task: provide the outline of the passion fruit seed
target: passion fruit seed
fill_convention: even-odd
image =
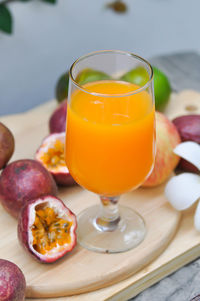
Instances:
[[[64,157],[64,143],[57,139],[54,144],[53,147],[49,148],[48,151],[44,153],[41,157],[41,159],[44,164],[47,168],[53,168],[57,169],[59,164],[59,166],[64,166],[66,165]]]
[[[35,158],[51,173],[55,180],[58,185],[65,186],[70,186],[75,184],[76,182],[75,181],[70,174],[65,162],[64,151],[65,132],[60,132],[62,133],[55,133],[50,135],[44,139],[41,145],[37,150]]]
[[[36,214],[34,223],[32,227],[33,242],[33,246],[36,251],[42,254],[46,254],[49,251],[58,246],[56,245],[62,246],[71,242],[70,229],[72,225],[72,222],[59,218],[52,208],[47,207],[42,209],[36,209]]]

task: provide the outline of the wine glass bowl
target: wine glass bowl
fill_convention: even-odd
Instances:
[[[153,168],[155,153],[155,115],[153,89],[153,74],[151,66],[147,61],[131,53],[112,50],[91,53],[77,60],[70,69],[70,79],[69,86],[65,158],[69,170],[74,179],[86,189],[99,195],[101,200],[101,206],[93,206],[86,209],[78,216],[78,240],[81,245],[91,250],[112,253],[126,251],[136,246],[144,239],[146,231],[143,218],[130,208],[118,205],[119,195],[134,189],[143,183]],[[148,72],[148,82],[142,87],[120,79],[121,75],[140,65]],[[97,70],[108,75],[108,79],[97,80],[80,85],[77,79],[82,71],[87,69]]]

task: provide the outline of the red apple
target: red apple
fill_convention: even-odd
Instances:
[[[180,159],[177,155],[174,154],[173,150],[181,141],[180,136],[174,124],[163,114],[159,112],[156,112],[156,154],[154,167],[152,172],[145,182],[144,182],[142,186],[147,187],[151,187],[156,186],[166,181],[172,172],[178,164]]]

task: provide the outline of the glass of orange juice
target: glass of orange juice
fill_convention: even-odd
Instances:
[[[84,188],[99,195],[102,205],[94,205],[84,210],[78,217],[78,240],[81,245],[91,250],[99,252],[112,253],[127,251],[142,242],[146,233],[145,223],[142,217],[130,208],[118,205],[119,195],[134,189],[143,183],[152,170],[155,156],[155,114],[153,90],[153,73],[151,65],[144,59],[131,53],[114,50],[106,50],[91,53],[80,58],[73,63],[70,70],[70,76],[68,102],[65,160],[69,170],[74,179]],[[148,79],[143,87],[121,79],[123,74],[138,66],[143,67]],[[101,76],[93,76],[87,80],[83,76],[89,71],[93,70]]]

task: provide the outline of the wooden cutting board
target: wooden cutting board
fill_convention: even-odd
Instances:
[[[153,189],[142,189],[123,195],[120,203],[135,208],[143,215],[147,223],[148,233],[142,244],[133,250],[119,254],[102,254],[94,253],[77,246],[72,253],[66,256],[60,262],[50,265],[44,265],[36,262],[19,246],[16,235],[16,222],[0,207],[0,236],[1,242],[0,257],[11,260],[20,266],[24,273],[27,280],[27,297],[47,297],[63,296],[96,290],[90,293],[85,293],[79,296],[64,297],[64,300],[78,300],[104,300],[112,296],[116,300],[122,300],[134,295],[182,265],[197,257],[197,252],[199,248],[200,235],[193,229],[192,220],[192,212],[187,212],[182,220],[177,234],[168,248],[164,251],[175,233],[180,217],[179,213],[172,209],[166,200],[163,194],[164,185]],[[46,105],[23,114],[0,118],[14,133],[16,140],[16,149],[12,160],[23,158],[32,158],[42,139],[48,133],[48,118],[55,106],[55,102],[51,102]],[[98,198],[94,195],[81,189],[79,186],[68,189],[60,189],[59,195],[72,210],[77,214],[86,207],[98,202]],[[191,106],[196,112],[200,112],[199,104],[200,98],[198,93],[186,91],[177,95],[173,94],[166,112],[170,118],[180,114],[181,110],[186,113],[190,112]],[[163,251],[165,252],[151,264],[146,266]]]

